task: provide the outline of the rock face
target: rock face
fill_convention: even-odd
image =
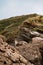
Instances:
[[[3,40],[0,36],[0,65],[43,65],[43,61],[42,63],[43,59],[43,39],[41,38],[38,39],[39,41],[39,39],[42,40],[40,44],[40,42],[38,43],[39,42],[35,43],[36,42],[33,43],[34,42],[28,43],[23,41],[19,41],[19,43],[23,44],[21,45],[17,45],[14,47],[10,45],[4,41]],[[37,41],[37,38],[39,37],[37,37],[33,39],[32,41],[34,41],[34,39]]]
[[[29,43],[29,44],[27,44],[17,47],[17,49],[21,53],[22,56],[25,57],[29,62],[35,65],[42,65],[41,63],[42,63],[43,60],[43,50],[42,49],[43,49],[43,43],[41,44],[42,43],[34,44],[32,43],[32,44]],[[41,51],[42,51],[42,52]],[[42,55],[41,55],[42,54]]]
[[[20,26],[19,31],[17,38],[19,40],[25,41],[29,43],[31,40],[32,42],[32,38],[37,37],[42,37],[43,39],[43,22],[41,21],[41,17],[40,16],[36,16],[36,17],[29,18],[23,22],[24,23]]]
[[[32,43],[36,42],[35,43],[43,41],[43,34],[39,33],[40,32],[28,30],[28,28],[23,28],[25,27],[21,28],[20,29],[19,33],[15,41],[15,44],[20,44],[21,41],[28,42],[26,43],[34,42]]]
[[[0,65],[27,65],[25,64],[33,65],[29,62],[27,61],[29,60],[25,59],[22,55],[20,55],[19,51],[18,51],[12,46],[8,45],[8,43],[2,41],[1,43],[0,41]]]
[[[42,42],[43,44],[43,38],[39,37],[35,37],[33,38],[32,39],[32,43],[35,43],[33,44],[37,43],[41,43]]]

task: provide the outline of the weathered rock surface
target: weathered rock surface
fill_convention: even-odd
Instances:
[[[20,54],[28,60],[31,64],[38,65],[43,65],[43,34],[39,32],[31,30],[33,29],[33,28],[37,26],[38,25],[32,25],[34,24],[31,25],[30,23],[26,22],[24,22],[22,26],[20,28],[18,36],[17,36],[15,44],[16,44],[16,48],[20,53]],[[30,28],[29,26],[30,24]]]
[[[32,39],[32,43],[35,43],[33,44],[37,43],[41,43],[42,42],[43,44],[43,38],[39,37],[35,37],[33,38]]]
[[[1,35],[0,36],[0,42],[5,42],[7,40],[5,36]]]
[[[40,45],[42,44],[37,44],[39,45],[35,44],[37,45],[33,44],[33,45],[29,43],[30,44],[24,45],[17,47],[17,51],[18,49],[19,51],[23,57],[25,57],[29,62],[34,64],[35,65],[41,65],[42,55],[41,55],[39,47],[42,48]]]
[[[26,28],[21,28],[19,32],[19,35],[17,37],[18,40],[23,41],[30,42],[31,40],[31,36],[30,32],[25,29]]]
[[[24,41],[28,43],[32,41],[35,37],[38,39],[42,41],[41,38],[42,40],[43,38],[43,34],[42,34],[38,32],[29,30],[28,28],[22,27],[21,27],[18,35],[16,39],[18,43],[18,41]],[[37,41],[38,41],[38,40],[37,39]],[[40,39],[39,39],[39,38],[40,38]]]
[[[38,37],[40,38],[36,37],[32,38],[32,42],[30,43],[25,42],[27,41],[19,41],[18,44],[20,45],[17,45],[16,43],[15,49],[13,46],[9,45],[7,45],[9,44],[4,41],[3,40],[0,36],[0,65],[43,65],[43,61],[42,63],[43,59],[43,38]],[[41,42],[38,42],[39,41]],[[36,42],[37,42],[37,43],[36,44]],[[21,44],[19,44],[19,43],[20,43]]]
[[[12,46],[8,45],[8,43],[2,41],[1,43],[0,41],[0,65],[28,65],[26,64],[31,65],[32,65],[30,62],[21,55],[20,55],[19,51],[18,51]]]

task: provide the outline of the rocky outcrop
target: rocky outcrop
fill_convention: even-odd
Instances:
[[[31,65],[33,65],[19,53],[19,51],[15,50],[17,49],[12,46],[7,44],[9,43],[7,43],[2,41],[1,43],[0,41],[0,65],[28,65],[26,64]],[[3,39],[2,38],[2,40],[3,40]]]
[[[31,33],[27,30],[25,29],[27,28],[20,28],[19,33],[16,39],[18,41],[19,40],[20,41],[24,41],[29,43],[32,39],[31,38]]]
[[[32,39],[32,43],[35,43],[33,44],[37,43],[41,43],[42,42],[43,44],[43,38],[39,37],[35,37],[33,38]]]
[[[43,65],[43,61],[42,63],[43,59],[43,40],[42,42],[36,43],[30,43],[32,44],[28,43],[30,44],[25,44],[23,45],[18,47],[17,45],[16,49],[20,52],[20,54],[24,57],[31,63],[35,65]]]
[[[25,27],[21,28],[20,27],[19,33],[16,39],[16,42],[22,41],[27,42],[27,43],[32,42],[32,41],[35,37],[40,40],[42,40],[43,38],[43,34],[39,33],[40,32],[28,30],[28,28],[23,28]],[[37,41],[38,41],[38,40],[37,39]]]
[[[34,37],[34,38],[32,38],[32,42],[28,43],[26,41],[19,41],[18,44],[15,45],[15,47],[10,45],[4,41],[3,41],[3,39],[0,37],[0,65],[43,65],[43,62],[42,61],[43,61],[43,38],[41,38],[40,37],[38,38],[38,37]],[[39,43],[37,41],[40,41]],[[18,45],[19,44],[19,45]]]
[[[42,25],[43,21],[42,23],[41,18],[40,16],[36,16],[36,17],[29,18],[23,22],[21,26],[20,25],[19,30],[16,40],[19,41],[17,40],[22,41],[24,41],[28,43],[32,41],[32,38],[36,37],[40,37],[43,38],[43,33],[40,32],[43,31],[43,23]],[[38,31],[39,30],[41,31]]]

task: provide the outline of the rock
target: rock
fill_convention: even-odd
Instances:
[[[31,40],[31,35],[29,31],[28,32],[25,28],[21,28],[17,37],[18,40],[28,42],[29,43],[32,39]]]
[[[43,34],[40,34],[40,37],[43,38]]]
[[[12,64],[15,65],[26,65],[23,63],[14,63],[16,64]]]
[[[32,41],[32,38],[36,37],[40,37],[43,38],[43,34],[38,33],[40,32],[29,30],[29,29],[25,27],[21,27],[19,31],[19,33],[16,39],[20,41],[24,41],[28,43]],[[16,42],[17,44],[17,41]]]
[[[16,64],[21,63],[25,64],[24,65],[28,63],[28,59],[27,61],[22,55],[20,55],[19,51],[15,50],[17,49],[12,46],[7,44],[9,43],[4,42],[1,42],[0,45],[0,64],[2,65],[6,65],[4,64],[8,65],[12,65],[18,63]]]
[[[10,59],[4,56],[0,55],[0,65],[11,65],[12,63]]]
[[[4,41],[2,40],[4,39],[0,38],[0,43]]]
[[[30,31],[31,35],[34,37],[39,37],[40,35],[41,34],[35,31]]]
[[[28,43],[26,41],[22,41],[15,39],[15,45],[13,46],[20,46]]]
[[[43,42],[43,38],[39,37],[35,37],[33,38],[32,39],[32,43],[38,43],[41,42],[39,43]]]
[[[26,41],[21,41],[23,40],[20,41],[16,40],[17,42],[18,43],[14,45],[16,45],[15,48],[13,46],[9,45],[7,45],[9,44],[3,41],[0,42],[0,64],[2,65],[6,65],[4,64],[9,65],[43,65],[43,61],[42,63],[43,59],[43,38],[39,37],[34,37],[33,39],[32,37],[32,42],[28,44]],[[18,45],[20,46],[17,46]]]
[[[37,37],[42,37],[43,39],[43,25],[41,22],[41,17],[40,16],[36,17],[38,16],[34,17],[32,17],[31,19],[31,17],[24,21],[23,22],[21,26],[19,26],[19,29],[17,37],[18,40],[27,42],[28,43],[32,41],[32,38]],[[42,31],[42,33],[40,32],[41,31]],[[38,31],[39,29],[40,31]]]
[[[26,44],[28,45],[24,45],[22,46],[16,47],[17,49],[23,57],[24,57],[31,63],[35,65],[41,65],[41,63],[42,57],[38,46],[33,44],[34,45],[30,44]]]
[[[1,35],[0,36],[0,41],[2,38],[2,42],[6,42],[6,40],[7,40],[5,36]]]

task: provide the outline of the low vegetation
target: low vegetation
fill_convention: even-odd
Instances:
[[[29,29],[41,32],[42,34],[43,32],[43,16],[42,16],[35,14],[31,14],[29,15],[25,15],[13,17],[7,19],[1,20],[0,21],[0,34],[1,34],[7,37],[7,39],[11,40],[12,39],[13,40],[17,35],[19,30],[19,26],[20,27],[22,23],[25,24],[24,22],[27,22],[27,26]],[[26,26],[26,25],[23,25],[23,27]],[[29,26],[30,27],[28,27],[28,26]]]

